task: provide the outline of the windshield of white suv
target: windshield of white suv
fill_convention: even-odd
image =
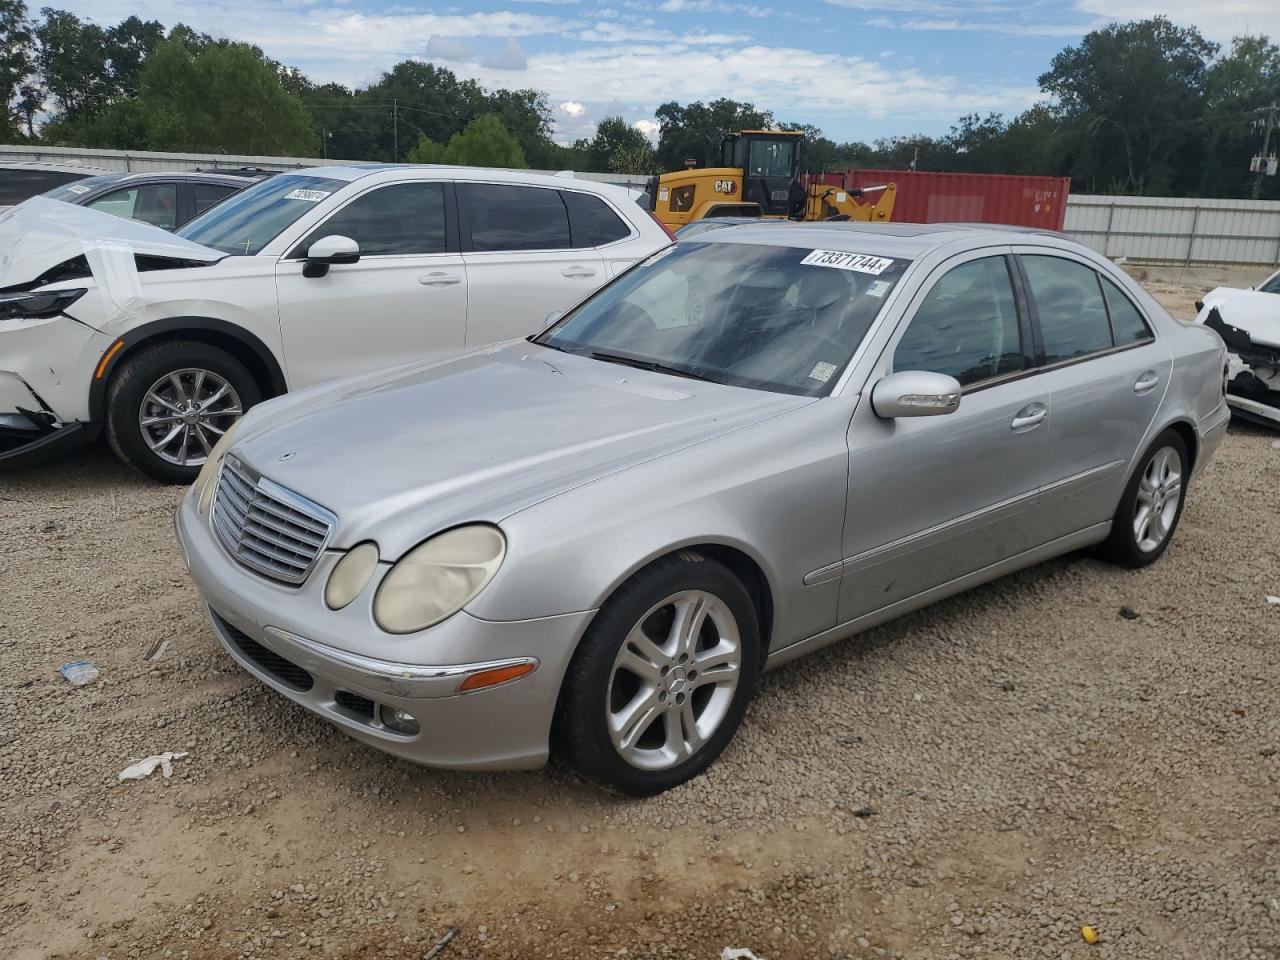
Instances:
[[[611,284],[532,341],[555,349],[672,375],[792,394],[820,396],[832,389],[910,261],[871,254],[751,244],[682,241],[655,254]]]
[[[176,231],[178,236],[232,255],[254,255],[303,215],[315,208],[316,204],[346,185],[344,181],[306,175],[278,175],[252,186],[212,208]]]

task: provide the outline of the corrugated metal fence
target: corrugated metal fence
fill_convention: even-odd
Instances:
[[[355,161],[314,158],[295,158],[246,155],[242,156],[169,152],[126,151],[20,145],[0,145],[0,161],[27,161],[80,164],[107,170],[134,172],[210,169],[256,168],[281,171],[328,165],[346,165]],[[634,189],[644,189],[646,177],[633,175],[578,172],[575,177],[622,185]],[[533,171],[551,173],[559,171]]]
[[[1111,258],[1171,263],[1280,264],[1280,201],[1261,201],[1070,195],[1063,230],[1072,237]],[[130,171],[252,167],[281,170],[348,162],[322,159],[102,150],[14,145],[0,146],[0,160],[76,163],[108,169]],[[577,173],[579,177],[644,189],[644,177],[611,174]]]
[[[1215,263],[1280,265],[1280,201],[1262,201],[1073,195],[1068,200],[1064,230],[1069,236],[1109,257],[1143,261],[1190,264]]]

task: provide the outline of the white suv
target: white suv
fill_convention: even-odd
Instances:
[[[0,464],[30,461],[92,439],[103,427],[119,457],[159,480],[190,481],[219,436],[252,404],[281,392],[390,365],[450,354],[540,330],[550,314],[566,310],[633,263],[670,243],[672,237],[621,187],[564,177],[470,168],[368,165],[317,168],[270,178],[231,198],[173,233],[38,198],[0,216]]]

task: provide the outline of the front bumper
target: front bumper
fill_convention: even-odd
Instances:
[[[230,558],[217,541],[190,493],[183,500],[176,517],[177,535],[190,573],[209,609],[215,634],[233,659],[262,682],[363,741],[382,750],[424,765],[460,769],[513,769],[539,767],[547,760],[550,727],[565,668],[591,617],[590,611],[524,621],[486,622],[463,611],[420,634],[391,639],[357,613],[327,611],[320,596],[325,578],[340,554],[326,555],[304,586],[292,589],[257,576]],[[536,660],[537,670],[505,684],[459,695],[460,680],[478,670],[520,660]],[[382,708],[410,713],[420,727],[413,736],[398,732],[382,722]],[[386,658],[388,640],[400,644],[398,657]]]

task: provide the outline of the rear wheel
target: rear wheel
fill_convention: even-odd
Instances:
[[[724,565],[694,552],[659,560],[622,586],[600,611],[569,666],[557,712],[555,734],[558,755],[585,776],[618,792],[640,796],[657,794],[693,777],[710,765],[734,736],[753,692],[761,661],[760,633],[753,604],[741,582]]]
[[[128,358],[110,384],[107,402],[107,435],[112,448],[122,460],[159,481],[187,484],[194,479],[215,443],[240,416],[261,398],[259,387],[242,363],[224,350],[197,342],[177,341],[151,346]]]
[[[1122,565],[1137,568],[1153,563],[1166,550],[1180,520],[1189,468],[1189,458],[1184,441],[1175,430],[1166,430],[1159,435],[1146,452],[1125,490],[1113,519],[1111,534],[1098,550],[1104,558]]]

